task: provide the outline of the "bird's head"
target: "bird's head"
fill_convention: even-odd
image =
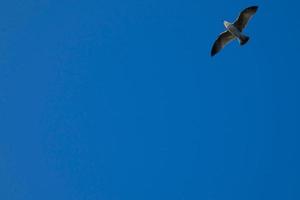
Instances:
[[[224,21],[224,26],[227,28],[230,24],[231,26],[231,23],[227,21]]]

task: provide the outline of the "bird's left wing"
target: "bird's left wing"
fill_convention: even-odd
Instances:
[[[222,33],[221,33],[218,37],[216,41],[214,42],[211,52],[211,56],[213,56],[217,54],[222,48],[232,40],[236,37],[229,32],[230,31],[226,31]]]
[[[249,7],[243,10],[240,14],[236,21],[234,22],[234,26],[238,28],[240,32],[241,31],[245,28],[245,27],[253,15],[257,12],[258,8],[258,6],[253,6]]]

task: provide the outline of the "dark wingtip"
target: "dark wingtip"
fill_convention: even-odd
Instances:
[[[249,8],[254,10],[257,11],[259,7],[260,6],[253,6],[249,7]]]
[[[215,56],[218,52],[218,50],[217,50],[215,45],[214,44],[211,50],[211,57]]]
[[[211,52],[211,57],[214,57],[216,54],[216,52],[212,51]]]

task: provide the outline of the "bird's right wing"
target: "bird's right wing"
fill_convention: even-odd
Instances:
[[[229,32],[230,31],[226,31],[222,33],[218,36],[218,37],[216,41],[214,42],[211,52],[211,56],[213,56],[217,54],[220,50],[224,48],[224,46],[234,39],[236,37]]]
[[[258,6],[252,6],[250,7],[249,7],[245,9],[240,13],[238,18],[237,19],[234,23],[234,26],[238,28],[240,32],[241,31],[245,28],[245,27],[254,14],[257,12],[258,8]]]

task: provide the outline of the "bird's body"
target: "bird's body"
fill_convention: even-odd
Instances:
[[[226,21],[224,21],[224,25],[227,30],[236,37],[237,37],[241,36],[241,32],[231,23]]]
[[[235,28],[235,25],[229,22],[225,21],[224,20],[224,25],[228,32],[229,31],[235,38],[239,39],[241,45],[242,45],[246,44],[249,39],[249,37],[245,35],[240,31],[239,30],[236,26]]]
[[[250,38],[242,33],[242,32],[245,27],[250,19],[256,12],[258,8],[258,6],[253,6],[245,9],[241,12],[238,18],[234,23],[229,23],[231,22],[224,21],[224,25],[227,30],[219,35],[212,48],[211,52],[211,56],[213,56],[219,52],[223,47],[231,41],[235,39],[239,40],[241,45],[243,45],[247,43],[249,39]]]

